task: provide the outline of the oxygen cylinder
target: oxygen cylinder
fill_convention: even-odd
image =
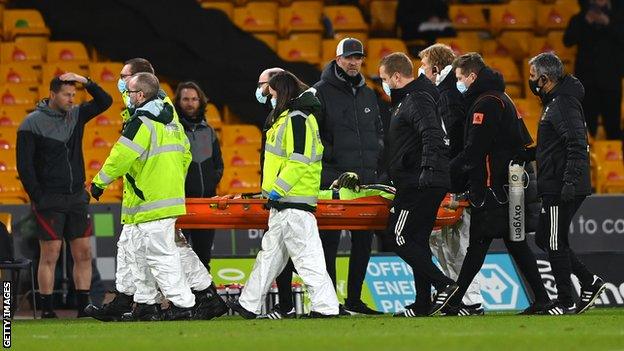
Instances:
[[[524,184],[523,180],[524,170],[524,166],[522,165],[510,163],[508,179],[509,183],[509,237],[511,241],[521,241],[525,240],[525,220],[524,197]]]

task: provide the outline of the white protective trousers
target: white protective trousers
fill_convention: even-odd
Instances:
[[[440,263],[441,269],[450,279],[457,280],[466,254],[469,243],[470,212],[465,209],[459,222],[453,226],[444,227],[440,230],[434,230],[430,238],[430,247],[432,252],[436,257]],[[462,300],[463,304],[468,305],[483,304],[479,276],[477,275],[468,288]]]
[[[180,230],[177,230],[175,240],[176,246],[179,253],[181,263],[188,285],[195,291],[202,291],[208,288],[212,282],[212,277],[200,260]],[[124,225],[117,244],[116,290],[127,295],[134,295],[136,291],[134,280],[130,267],[130,262],[135,261],[135,256],[136,247],[130,240],[128,225]],[[162,296],[158,301],[162,300]]]
[[[175,227],[176,218],[168,218],[137,224],[128,224],[124,226],[125,236],[132,248],[126,247],[126,253],[134,248],[134,252],[129,260],[131,273],[135,288],[134,301],[138,303],[153,304],[160,303],[159,288],[165,298],[178,307],[187,308],[194,306],[195,300],[182,268],[180,260],[180,254],[175,241],[176,232]]]
[[[257,256],[254,266],[247,282],[242,291],[239,301],[242,307],[251,312],[259,315],[271,284],[278,274],[284,269],[290,256],[295,268],[305,284],[311,300],[311,310],[326,315],[337,315],[339,304],[335,290],[326,268],[323,249],[319,235],[316,219],[312,213],[306,211],[294,209],[286,209],[279,211],[271,208],[268,224],[269,228],[263,237],[260,251]]]

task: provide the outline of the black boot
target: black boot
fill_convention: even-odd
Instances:
[[[124,313],[121,320],[126,321],[159,321],[163,319],[162,316],[160,306],[159,304],[151,304],[137,303],[134,308],[131,312]]]
[[[227,313],[228,308],[225,302],[218,294],[214,282],[206,289],[199,292],[193,292],[196,300],[193,313],[193,319],[209,320],[213,318],[219,317]]]
[[[163,311],[163,320],[171,321],[178,320],[188,320],[193,318],[193,307],[186,308],[174,306],[171,302],[169,308]]]
[[[120,321],[125,313],[132,312],[133,297],[122,293],[117,293],[113,300],[107,304],[102,305],[102,307],[98,307],[92,304],[87,305],[84,310],[85,315],[105,322],[112,321]]]

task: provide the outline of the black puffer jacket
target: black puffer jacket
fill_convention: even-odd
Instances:
[[[389,170],[390,179],[397,188],[417,187],[422,167],[432,167],[436,176],[432,186],[448,188],[450,183],[447,152],[448,148],[445,144],[445,134],[441,126],[441,120],[438,114],[436,105],[439,98],[438,91],[431,81],[423,75],[419,77],[402,88],[392,90],[392,99],[394,107],[392,113],[388,138]]]
[[[580,81],[572,76],[566,76],[554,89],[542,98],[544,109],[538,129],[538,135],[536,155],[538,182],[538,191],[540,195],[559,195],[564,182],[575,184],[576,195],[587,195],[591,193],[587,136],[581,102],[584,95],[584,88]]]
[[[463,95],[457,89],[456,84],[457,80],[452,69],[448,74],[437,86],[440,96],[438,104],[438,110],[440,116],[444,122],[448,138],[450,142],[449,157],[451,159],[458,155],[463,149],[463,136],[466,116],[465,109],[465,104]]]
[[[498,204],[491,203],[494,207],[507,203],[507,193],[505,188],[508,183],[508,169],[510,161],[519,154],[521,150],[532,142],[530,135],[522,119],[518,115],[514,105],[510,98],[504,93],[505,85],[501,74],[486,67],[479,72],[476,80],[469,88],[465,95],[467,110],[464,140],[464,150],[451,161],[451,172],[454,178],[465,176],[473,205],[480,208],[486,201],[486,194],[491,193]],[[453,185],[456,186],[458,182],[454,179]],[[452,189],[458,192],[465,189]]]
[[[360,74],[355,84],[345,78],[343,71],[333,61],[325,67],[320,80],[313,86],[317,91],[316,96],[320,100],[322,109],[317,119],[324,148],[321,187],[326,188],[342,173],[346,171],[352,171],[359,174],[361,182],[365,184],[377,182],[377,171],[382,153],[383,145],[383,133],[377,98],[373,90],[366,86],[364,77]]]
[[[197,198],[206,197],[210,197],[216,195],[216,188],[222,177],[224,166],[218,138],[213,128],[207,124],[201,112],[199,118],[194,118],[187,116],[179,109],[178,112],[181,124],[183,125],[191,146],[192,159],[186,176],[185,189],[186,197],[193,197]]]

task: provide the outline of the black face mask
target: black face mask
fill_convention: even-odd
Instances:
[[[538,85],[541,78],[544,77],[543,75],[539,77],[535,80],[528,80],[529,87],[532,93],[537,96],[540,97],[543,95],[542,92],[544,86],[542,85],[541,87]]]

